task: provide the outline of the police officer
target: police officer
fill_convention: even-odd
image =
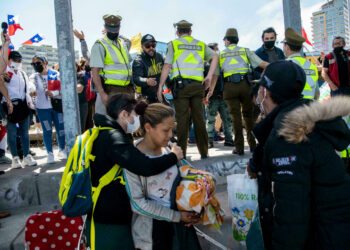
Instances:
[[[218,55],[201,41],[195,39],[191,36],[192,32],[191,28],[192,24],[184,20],[175,24],[177,28],[177,33],[178,38],[169,42],[164,65],[161,75],[159,88],[157,93],[159,101],[162,101],[162,92],[164,84],[170,71],[171,71],[171,79],[176,82],[176,98],[174,98],[174,103],[176,114],[177,128],[176,130],[179,144],[186,157],[186,153],[189,125],[189,108],[191,108],[191,114],[194,125],[195,137],[198,149],[202,158],[208,158],[208,135],[206,131],[206,124],[204,119],[203,108],[204,89],[209,86],[211,80],[216,81],[219,71],[217,67],[218,63]],[[204,62],[212,60],[208,74],[204,79]],[[213,75],[216,69],[216,76]]]
[[[98,92],[95,108],[95,112],[101,114],[106,114],[106,110],[105,106],[107,102],[108,96],[117,93],[128,93],[132,94],[134,91],[132,85],[130,84],[131,78],[131,68],[130,64],[131,58],[129,54],[128,49],[124,41],[119,38],[120,24],[122,18],[118,15],[109,14],[102,16],[105,23],[106,36],[96,41],[91,50],[90,65],[92,69],[92,75],[93,81]]]
[[[235,149],[233,150],[233,154],[244,155],[244,142],[242,122],[242,112],[245,123],[248,143],[252,152],[256,148],[256,144],[254,137],[251,133],[251,131],[254,125],[253,114],[253,104],[250,95],[251,86],[248,80],[248,74],[251,74],[251,67],[254,68],[258,67],[262,68],[266,68],[268,64],[267,62],[261,60],[255,53],[250,51],[249,49],[237,46],[239,39],[237,30],[234,28],[228,28],[224,40],[226,48],[225,50],[220,52],[220,67],[224,75],[224,81],[225,83],[223,96],[228,106],[229,111],[233,121],[233,125],[235,140]],[[213,89],[212,87],[207,96],[211,96]]]
[[[306,75],[306,83],[304,89],[302,93],[305,99],[318,99],[319,95],[318,78],[318,70],[316,66],[301,55],[301,51],[304,41],[305,43],[305,39],[300,35],[292,28],[288,28],[285,32],[285,37],[283,49],[288,61],[289,60],[292,61],[301,67],[304,71]]]

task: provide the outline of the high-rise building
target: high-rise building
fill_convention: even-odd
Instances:
[[[311,18],[312,22],[312,30],[313,44],[316,50],[328,52],[332,50],[332,42],[334,37],[339,36],[344,37],[348,45],[350,40],[349,19],[349,4],[348,0],[332,0],[322,5],[320,10],[313,13]]]
[[[38,46],[30,45],[22,45],[18,50],[21,54],[23,59],[22,62],[22,67],[25,72],[29,75],[34,72],[32,67],[31,65],[32,59],[34,55],[39,55],[44,56],[47,58],[48,62],[48,69],[51,69],[53,65],[59,62],[58,55],[58,49],[53,47],[50,45],[42,45]],[[78,51],[75,51],[75,61],[79,62],[80,60]]]

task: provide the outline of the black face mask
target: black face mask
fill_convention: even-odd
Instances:
[[[272,49],[274,47],[275,43],[275,41],[264,41],[264,46],[268,49]]]
[[[337,54],[339,54],[342,50],[343,52],[343,47],[338,47],[334,48],[334,53]]]
[[[88,65],[85,66],[85,71],[88,72],[92,71],[91,70],[91,67]]]
[[[44,69],[43,66],[44,65],[39,64],[41,65],[34,65],[34,70],[39,73],[42,73]]]
[[[107,36],[109,39],[113,41],[117,39],[119,35],[119,33],[117,33],[107,32]]]

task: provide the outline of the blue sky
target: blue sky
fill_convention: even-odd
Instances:
[[[177,0],[169,1],[155,0],[151,1],[131,0],[120,1],[112,0],[72,0],[73,22],[74,27],[84,31],[89,49],[96,40],[102,36],[103,23],[102,16],[106,14],[118,14],[123,17],[121,34],[131,37],[139,33],[143,34],[152,33],[157,40],[167,42],[175,38],[174,23],[184,18],[193,23],[193,36],[207,43],[212,42],[218,42],[223,49],[222,39],[228,27],[237,27],[240,38],[240,45],[254,50],[261,46],[261,34],[263,29],[272,26],[277,30],[279,41],[284,38],[284,32],[282,0],[218,0],[214,1],[204,0]],[[45,40],[40,43],[57,46],[54,7],[54,0],[11,0],[2,2],[0,12],[0,21],[7,21],[7,14],[19,15],[20,23],[24,30],[18,30],[15,36],[11,37],[16,48],[37,33],[44,34]],[[301,0],[302,16],[302,22],[310,40],[312,39],[311,30],[311,13],[317,10],[326,0]],[[80,50],[79,42],[75,38],[75,49]]]

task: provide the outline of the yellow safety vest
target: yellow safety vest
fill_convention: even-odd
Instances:
[[[290,58],[289,59],[287,59],[292,61],[301,67],[304,71],[306,75],[306,83],[302,93],[304,99],[314,99],[315,96],[315,92],[318,85],[318,71],[316,66],[305,58],[300,56],[294,56]]]
[[[224,77],[228,77],[234,74],[247,74],[249,70],[249,60],[246,51],[246,49],[235,45],[230,45],[224,50],[220,52],[220,67],[224,73]]]
[[[180,76],[185,79],[192,79],[196,81],[203,81],[204,77],[204,66],[205,48],[205,44],[202,42],[197,40],[192,37],[188,36],[184,36],[172,41],[173,46],[174,50],[174,55],[171,74],[171,79]]]
[[[109,41],[107,37],[97,40],[104,46],[106,53],[104,61],[104,65],[103,69],[100,73],[105,79],[105,84],[123,86],[130,84],[131,74],[131,69],[128,56],[127,51],[118,39],[119,46],[120,44],[120,49]]]

